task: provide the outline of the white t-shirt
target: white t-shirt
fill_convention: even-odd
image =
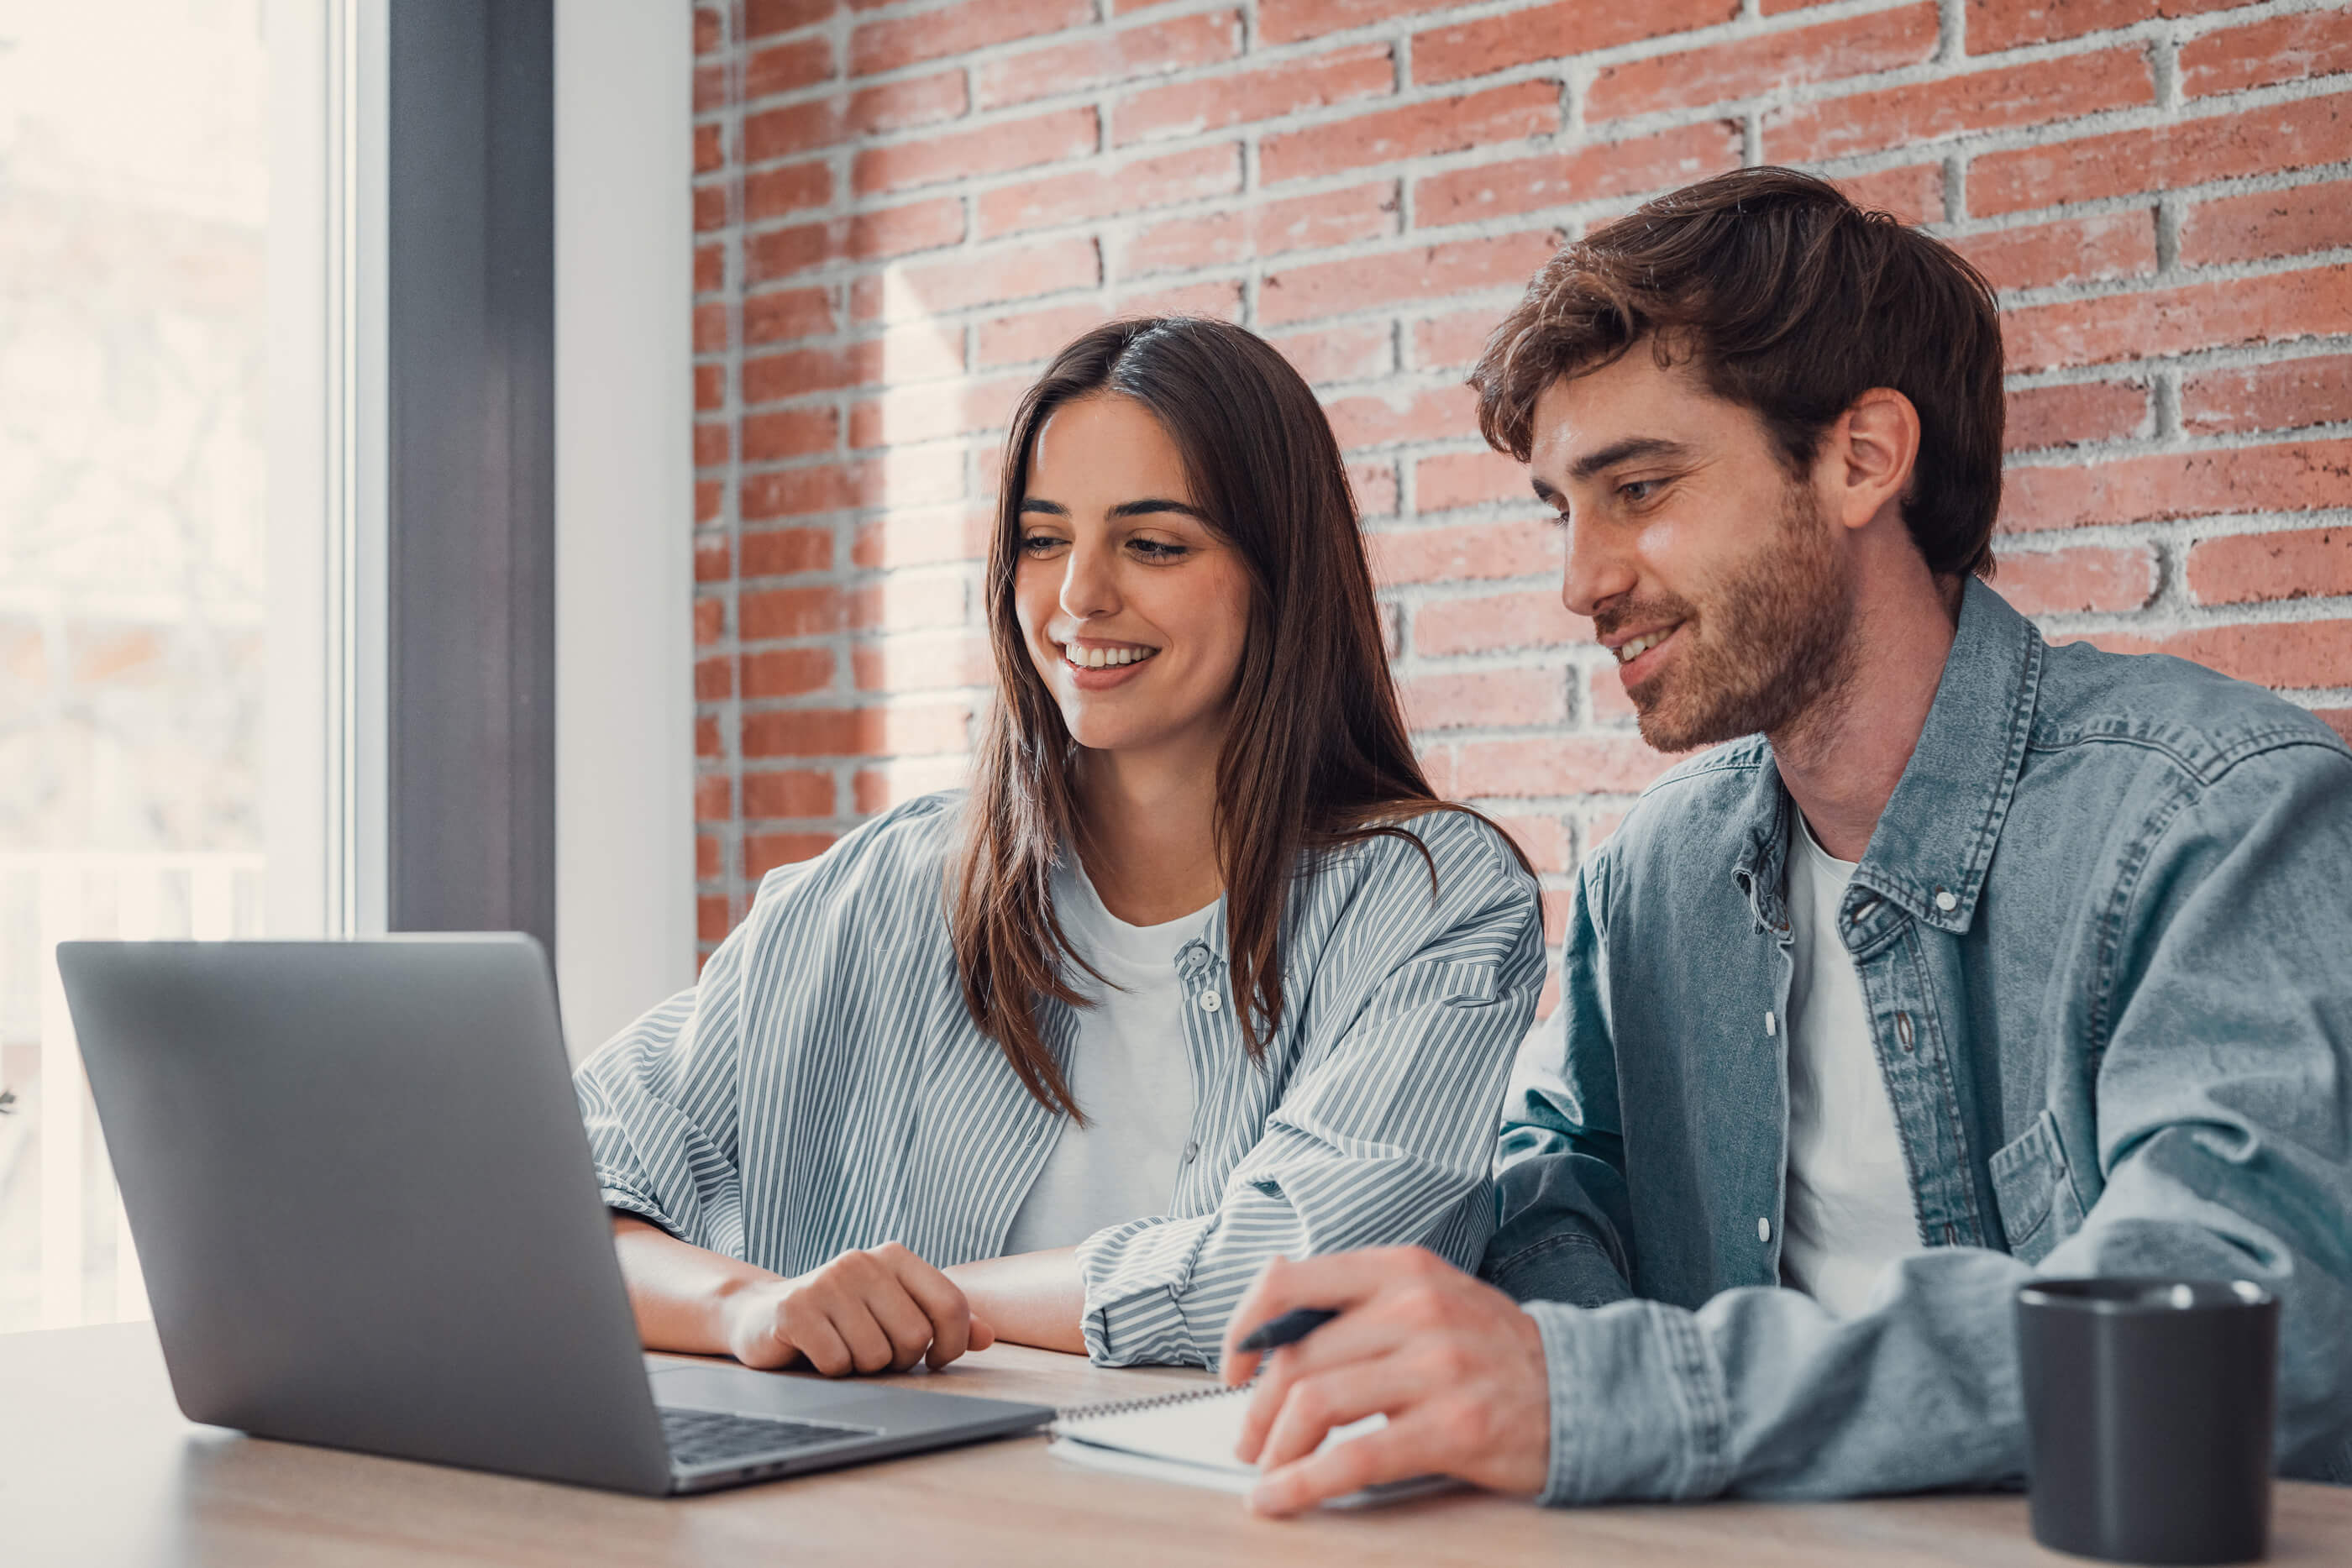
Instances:
[[[1860,1312],[1881,1270],[1893,1259],[1921,1248],[1912,1190],[1890,1099],[1874,1048],[1859,977],[1836,927],[1839,906],[1856,866],[1822,851],[1796,810],[1788,879],[1793,966],[1788,1009],[1788,1166],[1781,1268],[1784,1281],[1843,1317]]]
[[[1064,1124],[1050,1156],[1015,1216],[1003,1249],[1011,1254],[1071,1246],[1106,1227],[1168,1211],[1196,1104],[1183,1024],[1184,994],[1174,965],[1181,949],[1205,928],[1215,904],[1151,927],[1131,925],[1108,913],[1071,853],[1055,873],[1055,913],[1078,950],[1117,989],[1104,989],[1081,974],[1080,989],[1097,997],[1097,1006],[1078,1010],[1069,1085],[1089,1124]]]

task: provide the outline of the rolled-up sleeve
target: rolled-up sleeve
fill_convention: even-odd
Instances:
[[[1373,897],[1358,895],[1346,918],[1417,929],[1406,942],[1388,944],[1381,972],[1347,986],[1344,976],[1317,974],[1311,988],[1360,998],[1344,1016],[1310,1022],[1286,1089],[1256,1142],[1228,1176],[1212,1214],[1139,1219],[1096,1233],[1078,1249],[1085,1286],[1084,1333],[1092,1359],[1106,1364],[1165,1363],[1214,1365],[1226,1322],[1251,1281],[1268,1260],[1405,1243],[1428,1247],[1462,1267],[1475,1267],[1493,1222],[1489,1177],[1501,1095],[1514,1053],[1531,1022],[1544,973],[1542,923],[1535,884],[1486,825],[1461,818],[1427,834],[1454,845],[1454,857],[1439,856],[1441,894],[1434,902],[1419,856],[1396,866]],[[1337,966],[1381,945],[1333,937],[1320,963]],[[1308,977],[1286,974],[1290,995],[1307,994]],[[1479,852],[1459,853],[1473,831]]]

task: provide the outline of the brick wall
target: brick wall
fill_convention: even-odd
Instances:
[[[1267,335],[1317,384],[1349,455],[1399,650],[1397,665],[1433,782],[1507,820],[1545,873],[1556,920],[1574,863],[1664,763],[1639,740],[1609,661],[1558,601],[1559,548],[1514,465],[1482,448],[1462,375],[1487,329],[1555,245],[1656,192],[1746,161],[1805,165],[1956,242],[2000,287],[2010,329],[2012,455],[1997,585],[2054,635],[2176,652],[2277,688],[2352,730],[2352,13],[2342,5],[2176,0],[1618,0],[1439,5],[1403,0],[741,0],[698,13],[697,342],[701,939],[719,937],[766,868],[810,854],[886,802],[951,781],[988,674],[974,585],[1002,425],[1024,382],[1068,336],[1110,313],[1178,310],[1224,315]]]

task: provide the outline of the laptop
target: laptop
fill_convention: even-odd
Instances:
[[[265,1437],[652,1495],[689,1493],[1032,1430],[1053,1418],[1050,1407],[718,1364],[652,1364],[641,1353],[572,1084],[549,963],[530,936],[502,934],[337,942],[61,943],[58,960],[177,1401],[188,1418]]]

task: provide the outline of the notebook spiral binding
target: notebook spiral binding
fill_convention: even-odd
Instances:
[[[1231,1395],[1246,1393],[1254,1386],[1254,1383],[1233,1387],[1213,1385],[1141,1398],[1057,1408],[1055,1414],[1057,1425],[1124,1415]]]

